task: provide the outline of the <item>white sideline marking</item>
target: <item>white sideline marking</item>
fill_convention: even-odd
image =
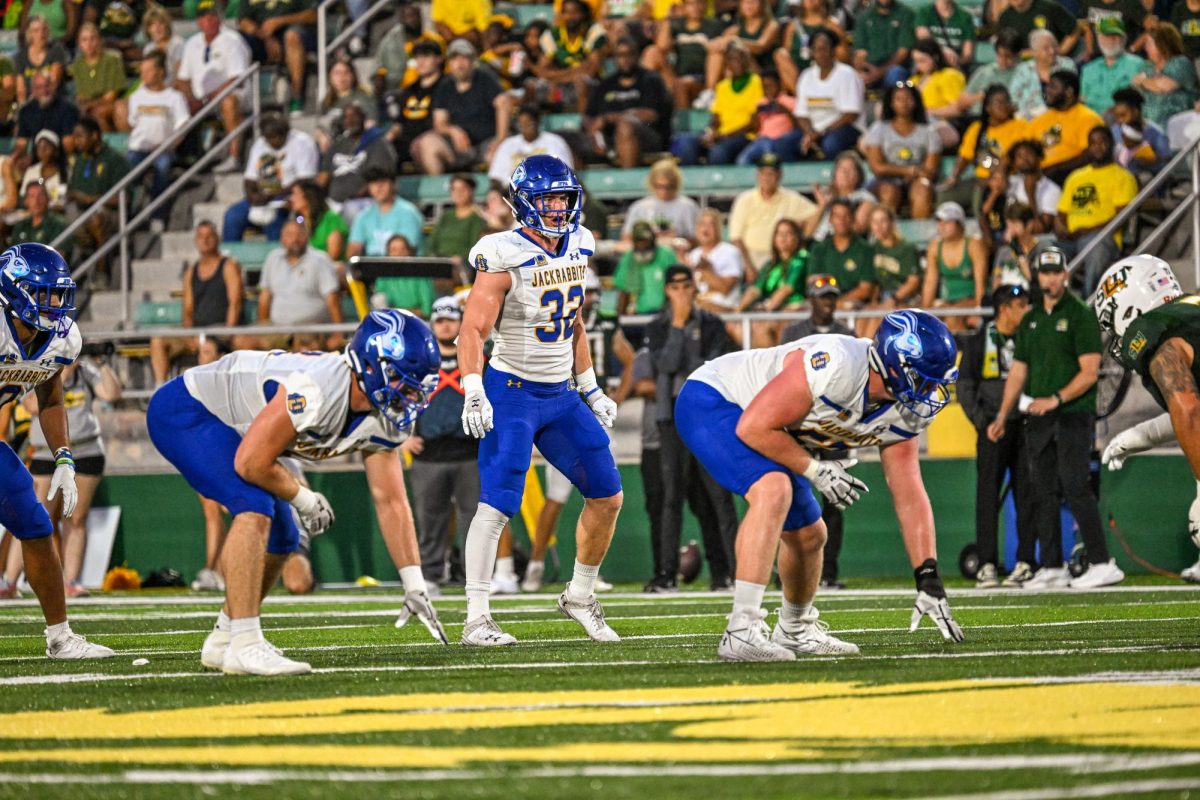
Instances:
[[[941,795],[929,798],[929,800],[1053,800],[1079,798],[1105,798],[1125,795],[1142,794],[1200,789],[1200,778],[1184,778],[1118,782],[1086,786],[1003,791],[999,792],[952,795]]]

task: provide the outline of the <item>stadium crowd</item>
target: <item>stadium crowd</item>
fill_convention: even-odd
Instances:
[[[326,96],[317,101],[309,56],[317,46],[315,0],[187,0],[178,7],[147,2],[30,0],[11,4],[4,23],[19,30],[19,49],[0,61],[0,132],[11,136],[11,151],[0,157],[0,208],[6,242],[50,242],[255,62],[275,68],[278,108],[261,116],[256,137],[234,141],[212,171],[243,174],[244,195],[215,223],[195,219],[196,255],[181,281],[184,327],[247,323],[242,269],[220,247],[251,237],[279,243],[259,271],[255,320],[284,327],[342,320],[349,259],[357,255],[454,258],[452,280],[398,275],[375,281],[371,303],[410,310],[432,321],[443,348],[443,371],[454,386],[453,324],[461,315],[455,293],[471,280],[467,254],[481,234],[515,225],[504,203],[507,178],[524,156],[547,152],[580,169],[649,167],[645,196],[621,210],[589,199],[585,221],[613,257],[596,261],[616,308],[593,297],[594,313],[653,315],[653,322],[625,327],[626,347],[602,351],[617,396],[649,399],[643,447],[658,454],[663,476],[651,492],[656,573],[648,589],[673,587],[683,501],[700,516],[714,587],[727,583],[732,555],[728,500],[671,434],[670,393],[689,366],[741,344],[741,324],[722,324],[721,314],[810,310],[812,328],[797,330],[767,316],[751,325],[751,345],[767,347],[814,330],[838,330],[837,312],[899,308],[958,309],[996,306],[995,322],[961,315],[946,318],[964,342],[1015,336],[1001,308],[1042,303],[1040,266],[1057,276],[1068,258],[1085,254],[1073,288],[1085,295],[1126,244],[1106,227],[1170,155],[1172,135],[1200,114],[1200,0],[989,0],[981,8],[944,0],[914,6],[897,0],[555,0],[550,15],[521,26],[486,0],[403,1],[374,38],[368,25],[329,60]],[[160,197],[178,170],[212,145],[214,125],[231,130],[250,112],[248,91],[225,96],[213,121],[153,161],[144,197]],[[341,339],[281,336],[155,340],[151,348],[154,381],[163,382],[184,352],[210,361],[228,346],[337,347]],[[689,198],[686,176],[697,166],[755,165],[755,184],[725,209]],[[470,456],[431,409],[408,448],[416,464],[448,463],[422,480],[461,482],[452,466]],[[400,175],[451,175],[449,193],[432,217],[398,191]],[[115,201],[80,227],[69,247],[78,261],[113,236]],[[828,162],[831,179],[812,186],[786,185],[785,166],[796,161]],[[970,411],[984,445],[1001,405],[996,397]],[[1081,420],[1095,409],[1086,386],[1072,396]],[[878,321],[864,316],[850,322],[857,335],[870,335]],[[104,140],[110,131],[129,134],[124,153]],[[184,40],[172,28],[192,18],[197,31]],[[344,4],[352,20],[366,11],[361,0]],[[165,205],[152,222],[160,232],[170,219]],[[436,511],[417,508],[421,517],[447,527]],[[824,579],[837,583],[836,551]],[[87,277],[93,289],[105,287],[101,272]],[[434,559],[446,549],[427,542]]]

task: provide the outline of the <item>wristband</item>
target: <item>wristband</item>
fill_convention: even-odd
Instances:
[[[73,471],[76,467],[71,451],[66,447],[61,447],[54,452],[55,466],[69,466]]]
[[[298,510],[305,511],[314,507],[317,503],[315,492],[301,484],[295,496],[288,503]]]
[[[946,598],[946,593],[938,569],[936,559],[931,558],[926,560],[913,571],[917,589],[935,598]]]
[[[594,368],[589,369],[575,376],[577,390],[586,398],[600,390],[598,384],[595,373]]]
[[[819,470],[819,463],[816,458],[810,457],[810,465],[803,471],[802,476],[807,479],[810,483],[815,480]]]
[[[477,373],[462,375],[461,382],[465,392],[483,391],[482,376]]]

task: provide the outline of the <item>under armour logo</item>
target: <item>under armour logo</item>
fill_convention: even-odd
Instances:
[[[581,260],[581,255],[579,251],[574,251],[570,253],[570,260],[573,262]]]
[[[507,379],[507,386],[511,388],[512,387],[518,388],[518,389],[522,387],[522,382],[519,380],[514,381],[513,379]]]

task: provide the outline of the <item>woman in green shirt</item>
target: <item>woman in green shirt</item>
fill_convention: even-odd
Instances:
[[[959,203],[947,202],[940,205],[936,213],[938,236],[931,240],[927,251],[925,275],[922,291],[922,308],[978,307],[982,302],[987,283],[988,263],[985,247],[979,237],[968,237],[965,233],[965,213]],[[949,317],[944,320],[951,332],[963,331],[972,321],[964,317]]]
[[[1191,109],[1199,91],[1196,69],[1191,59],[1183,54],[1183,42],[1180,32],[1170,23],[1160,22],[1150,33],[1146,41],[1146,54],[1150,63],[1129,82],[1145,96],[1144,117],[1166,130],[1169,118],[1179,112]]]
[[[800,226],[791,219],[781,219],[774,228],[771,260],[763,264],[754,285],[746,290],[738,307],[739,312],[751,311],[772,312],[782,310],[794,310],[802,307],[805,299],[804,292],[808,252],[802,245]],[[768,347],[777,344],[782,323],[753,323],[751,333],[753,347]]]
[[[333,261],[340,263],[344,255],[349,226],[341,215],[327,206],[324,193],[314,181],[302,180],[293,185],[289,201],[291,212],[302,222],[309,234],[309,245],[328,254]],[[344,270],[339,265],[339,272]]]
[[[126,84],[124,63],[119,53],[104,47],[99,29],[94,23],[88,22],[81,26],[78,37],[79,56],[71,65],[69,71],[73,80],[75,99],[81,115],[94,117],[104,132],[114,131],[114,114],[117,98],[124,91]]]

